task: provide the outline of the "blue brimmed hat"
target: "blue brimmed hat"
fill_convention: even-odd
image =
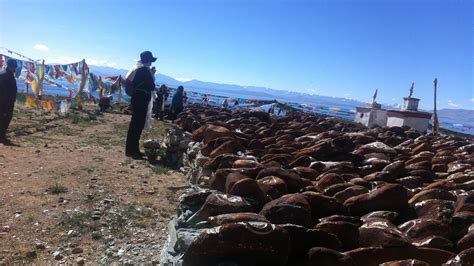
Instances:
[[[158,59],[155,57],[153,57],[152,53],[149,51],[145,51],[140,54],[140,58],[142,63],[149,63],[154,62]]]

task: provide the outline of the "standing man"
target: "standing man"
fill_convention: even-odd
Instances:
[[[177,89],[177,90],[172,99],[172,102],[170,108],[170,112],[172,121],[174,124],[174,121],[181,112],[183,111],[184,107],[184,99],[185,95],[184,88],[183,86],[179,86]]]
[[[9,140],[7,140],[6,136],[6,132],[8,128],[12,118],[14,106],[16,99],[17,91],[17,87],[16,80],[14,75],[17,68],[17,61],[13,59],[9,59],[7,62],[7,67],[5,72],[0,74],[0,143],[7,144],[11,144]]]
[[[155,102],[156,107],[155,110],[155,118],[160,118],[158,119],[163,120],[164,113],[165,99],[165,95],[167,90],[167,86],[163,84],[164,85],[161,85],[157,93],[157,98]]]
[[[146,51],[140,54],[141,59],[129,72],[126,77],[126,79],[133,83],[134,92],[131,98],[132,116],[128,132],[126,144],[126,156],[131,157],[134,159],[142,159],[144,155],[139,149],[139,142],[143,128],[144,129],[147,113],[148,106],[151,99],[151,94],[155,88],[154,77],[150,68],[152,63],[156,61],[157,58],[153,57],[152,52]]]

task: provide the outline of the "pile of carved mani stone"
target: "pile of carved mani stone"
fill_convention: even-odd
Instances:
[[[472,140],[453,137],[424,134],[412,129],[399,127],[370,129],[339,119],[296,112],[280,117],[257,111],[233,111],[198,105],[190,105],[176,122],[186,131],[193,134],[184,162],[193,186],[180,197],[176,219],[170,224],[168,245],[162,251],[162,265],[414,265],[474,265],[474,144]]]

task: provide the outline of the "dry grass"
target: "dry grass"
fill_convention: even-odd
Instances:
[[[19,145],[0,148],[0,229],[6,226],[10,229],[0,235],[0,264],[28,263],[47,264],[54,260],[51,254],[56,249],[67,250],[71,242],[85,249],[82,256],[88,264],[94,264],[107,255],[108,243],[113,240],[118,245],[129,242],[134,244],[138,238],[146,242],[163,244],[166,239],[166,231],[162,231],[175,211],[176,201],[179,193],[166,189],[167,187],[180,186],[185,183],[185,177],[162,166],[155,166],[143,161],[134,161],[124,156],[124,147],[130,116],[106,113],[102,115],[96,115],[95,110],[75,111],[67,115],[43,112],[31,109],[20,108],[15,111],[9,135],[13,142]],[[154,129],[144,132],[142,139],[151,138],[161,138],[165,133],[168,125],[155,121]],[[48,250],[36,250],[37,257],[28,257],[30,251],[35,250],[36,242],[47,243]],[[159,250],[151,250],[149,254],[156,254],[146,259],[158,261]],[[65,252],[65,261],[74,262],[75,256]],[[92,213],[100,209],[100,219],[92,219]]]

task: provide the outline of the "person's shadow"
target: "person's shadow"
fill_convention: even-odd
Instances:
[[[16,144],[12,142],[9,140],[5,141],[0,141],[0,145],[14,147],[20,147],[20,145],[18,144]]]

